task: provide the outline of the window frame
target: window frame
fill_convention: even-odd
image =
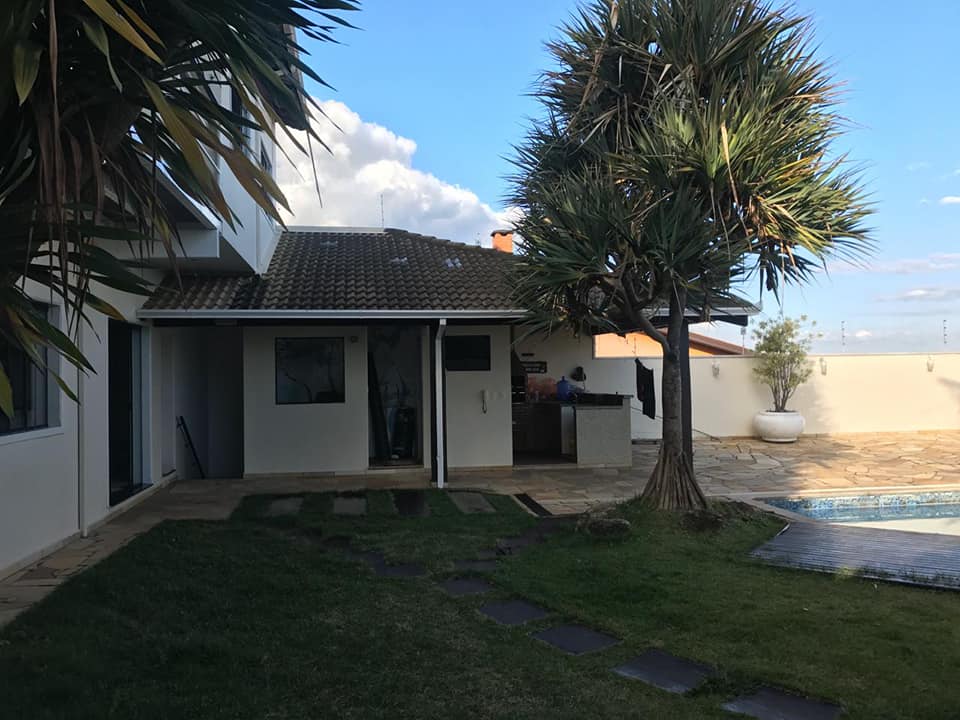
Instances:
[[[279,407],[286,406],[311,405],[342,405],[346,403],[347,390],[346,383],[346,347],[345,338],[341,336],[276,336],[274,340],[273,354],[274,362],[274,404]],[[335,343],[339,347],[340,361],[340,378],[341,392],[339,398],[335,400],[280,401],[280,371],[279,354],[281,342],[311,342],[319,341]]]
[[[41,346],[38,351],[42,358],[44,366],[37,365],[24,351],[12,347],[8,350],[23,355],[25,363],[23,373],[29,378],[25,396],[32,398],[30,407],[37,415],[37,410],[42,408],[42,423],[26,424],[27,414],[24,415],[24,426],[10,429],[0,429],[0,440],[6,440],[23,434],[58,428],[60,424],[59,419],[59,397],[53,374],[56,370],[57,356],[54,354],[52,359],[50,349]],[[38,309],[49,317],[51,323],[56,324],[52,316],[57,308],[41,303],[37,303]],[[4,367],[12,386],[14,381],[10,374],[11,370],[8,362]],[[9,421],[4,414],[3,418]]]
[[[478,333],[479,334],[447,335],[445,339],[444,356],[444,369],[448,372],[490,372],[492,369],[492,339],[490,334]],[[482,339],[484,342],[486,353],[486,364],[482,367],[461,367],[451,366],[451,358],[450,347],[451,343],[455,345],[458,341],[463,343],[464,341]]]

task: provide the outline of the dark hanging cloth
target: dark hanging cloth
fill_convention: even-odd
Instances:
[[[642,405],[642,411],[644,415],[652,419],[656,418],[656,400],[654,376],[654,371],[646,367],[637,359],[635,359],[636,367],[636,375],[637,397],[640,401]]]

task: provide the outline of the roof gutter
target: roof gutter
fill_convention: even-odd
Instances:
[[[304,320],[347,320],[383,319],[406,320],[432,320],[449,319],[454,320],[477,319],[512,319],[524,317],[528,312],[519,309],[505,310],[408,310],[358,309],[342,310],[330,309],[308,310],[258,310],[208,309],[142,309],[137,312],[137,317],[141,319],[169,319],[192,320],[211,319]]]

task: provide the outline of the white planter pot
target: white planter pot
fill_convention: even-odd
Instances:
[[[805,428],[805,421],[802,415],[795,411],[778,412],[764,411],[756,414],[754,420],[754,427],[757,434],[764,440],[770,442],[788,443],[796,441]]]

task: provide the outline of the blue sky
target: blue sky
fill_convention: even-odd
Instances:
[[[336,168],[318,163],[320,173],[330,175],[324,210],[312,214],[313,202],[293,200],[298,222],[331,221],[379,225],[379,202],[357,188],[383,194],[385,222],[469,242],[485,236],[501,216],[511,148],[521,138],[528,119],[541,111],[528,94],[538,73],[550,64],[543,44],[577,4],[567,0],[488,0],[478,3],[420,0],[408,3],[368,0],[353,20],[362,30],[338,32],[342,45],[311,45],[311,63],[338,91],[307,85],[318,100],[337,101],[328,107],[347,131],[342,135],[327,127],[324,135],[340,142]],[[784,300],[787,315],[809,314],[824,335],[817,348],[828,352],[933,351],[960,348],[960,114],[955,69],[956,28],[960,27],[960,4],[947,0],[919,0],[907,6],[856,0],[799,0],[794,7],[814,18],[820,53],[834,62],[836,76],[845,82],[848,91],[842,111],[856,125],[835,147],[861,165],[877,211],[871,222],[879,248],[871,270],[840,267],[805,289],[789,289]],[[779,313],[773,296],[763,296],[768,314]],[[948,345],[943,344],[942,320],[948,321]],[[841,321],[846,326],[846,345],[840,342]],[[719,330],[727,338],[738,331]],[[756,287],[747,291],[756,300]]]

